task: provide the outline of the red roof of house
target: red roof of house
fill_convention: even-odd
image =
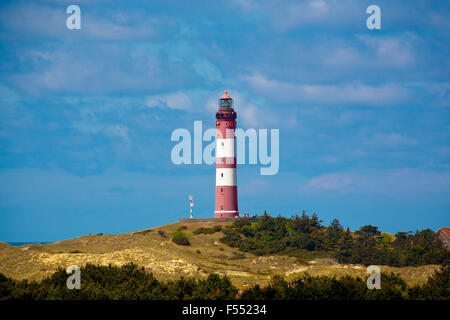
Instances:
[[[442,228],[438,229],[443,231],[441,232],[443,232],[447,235],[446,236],[450,238],[450,228]]]

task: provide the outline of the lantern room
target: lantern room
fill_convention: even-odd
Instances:
[[[222,96],[219,101],[219,108],[224,109],[229,109],[233,108],[233,103],[232,99],[228,94],[226,90],[225,92]]]

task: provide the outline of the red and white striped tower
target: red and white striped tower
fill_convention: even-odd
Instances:
[[[217,130],[216,149],[216,185],[215,218],[231,218],[239,215],[238,209],[237,192],[236,160],[235,147],[236,111],[234,111],[232,98],[228,94],[226,90],[224,94],[219,101],[219,109],[216,115],[216,126]]]

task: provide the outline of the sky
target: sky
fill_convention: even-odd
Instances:
[[[307,214],[317,213],[325,226],[337,217],[343,226],[355,230],[366,224],[377,225],[382,231],[393,232],[450,227],[450,1],[340,0],[275,1],[257,0],[197,1],[74,1],[15,1],[0,2],[0,241],[55,241],[89,234],[129,232],[175,222],[189,215],[189,193],[194,196],[194,217],[214,217],[215,165],[175,165],[171,160],[171,132],[180,127],[193,132],[194,121],[202,121],[204,129],[214,127],[217,101],[226,89],[234,99],[238,128],[279,129],[279,172],[274,175],[260,175],[261,165],[238,165],[239,209],[240,213],[292,216],[305,210]],[[74,3],[81,8],[81,30],[68,30],[66,8]],[[381,29],[368,30],[366,8],[373,3],[381,8]]]

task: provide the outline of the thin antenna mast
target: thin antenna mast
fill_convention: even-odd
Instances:
[[[190,217],[192,220],[193,216],[192,213],[192,209],[194,204],[192,195],[189,195],[190,205]]]

